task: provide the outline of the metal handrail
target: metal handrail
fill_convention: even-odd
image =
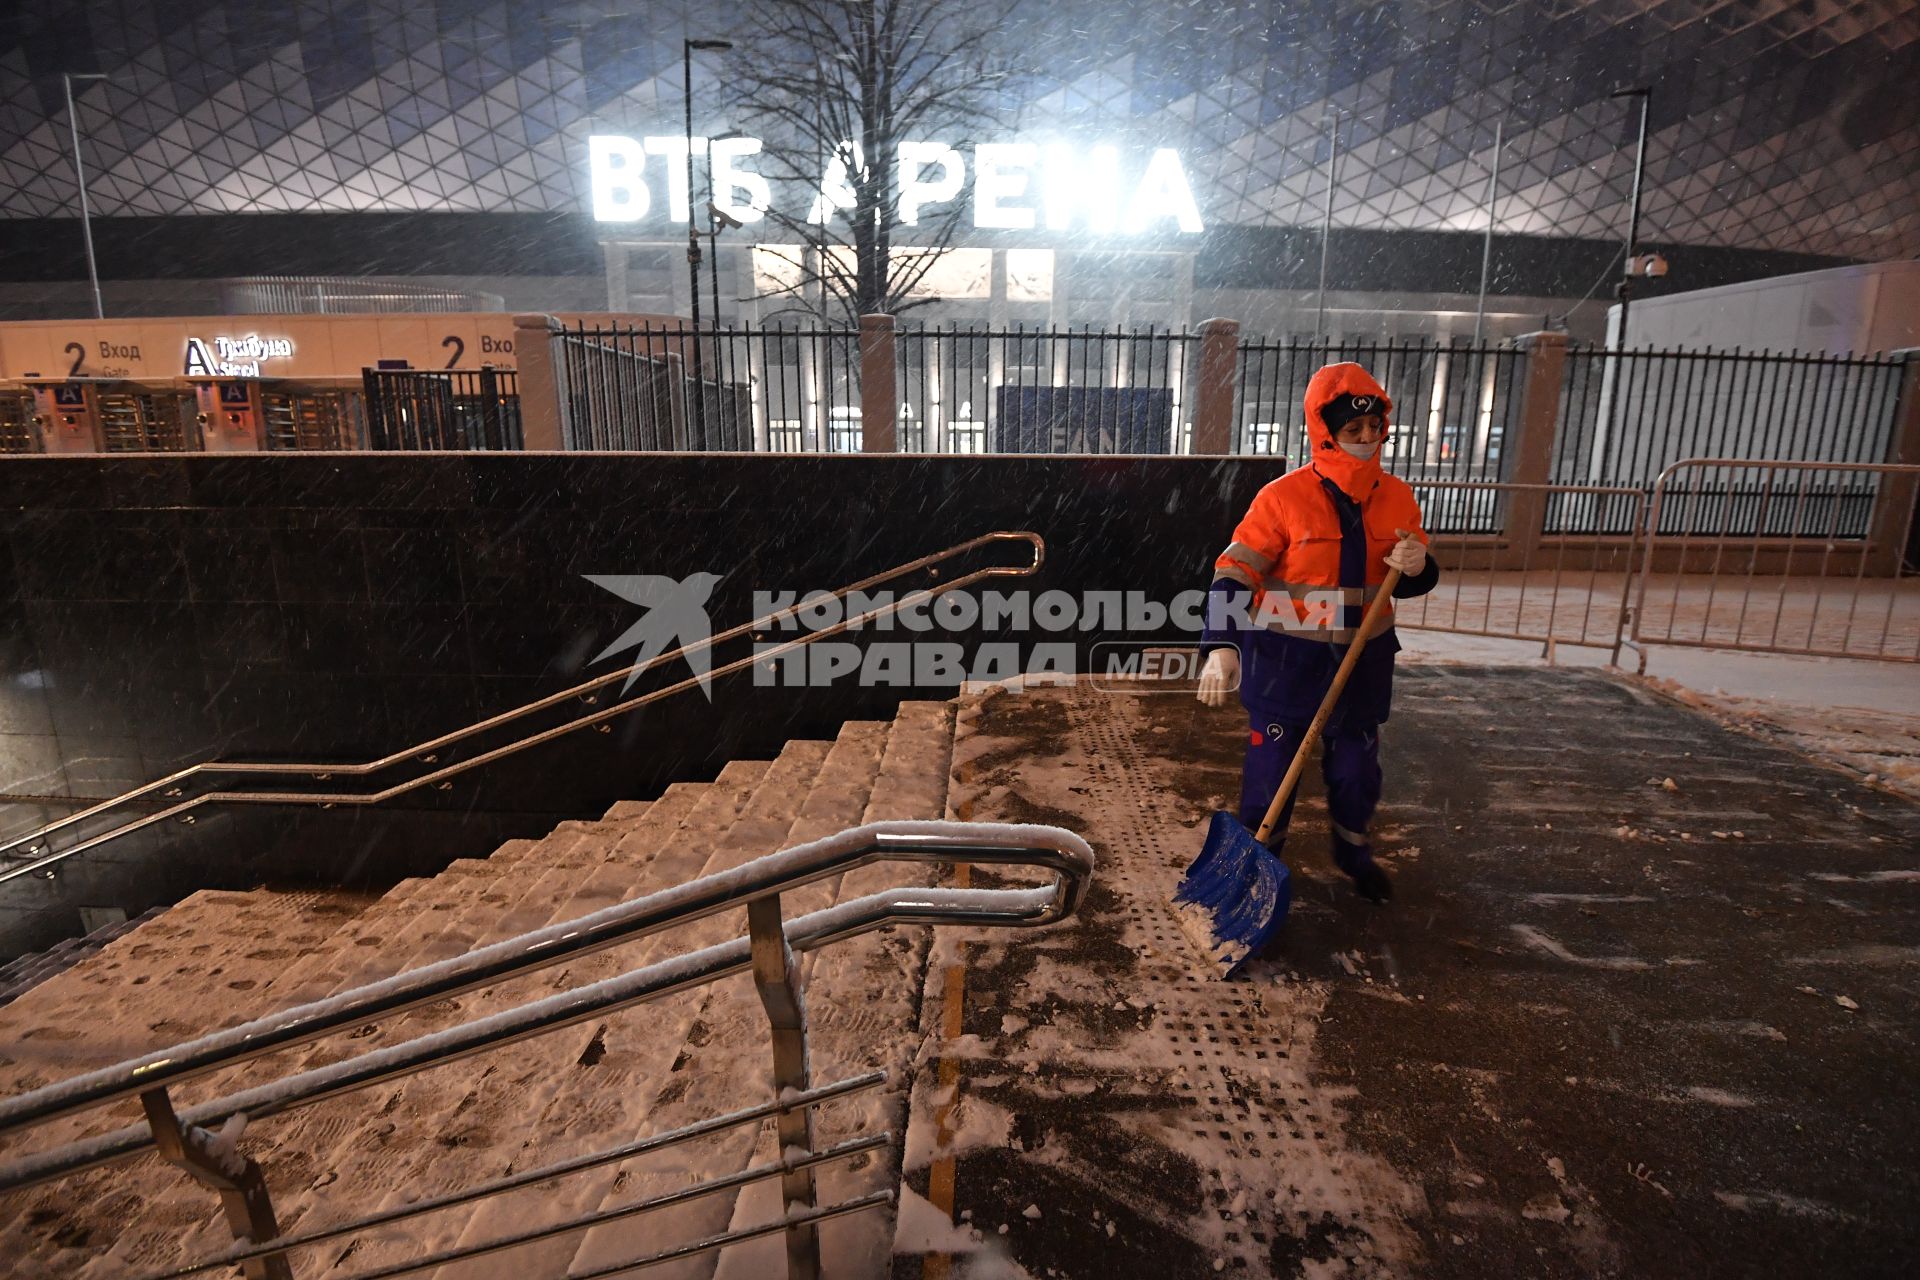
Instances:
[[[155,1091],[322,1036],[609,948],[680,923],[777,897],[781,892],[881,860],[1026,866],[1054,873],[1053,884],[1030,889],[895,889],[854,900],[783,923],[789,948],[803,952],[899,922],[1036,928],[1058,922],[1075,912],[1087,891],[1095,856],[1082,838],[1056,826],[893,820],[868,824],[754,860],[733,869],[490,945],[467,954],[100,1069],[0,1102],[0,1136],[15,1134],[64,1116]],[[184,1109],[177,1119],[192,1129],[243,1114],[250,1121],[590,1019],[753,967],[750,939],[739,938],[477,1020]],[[148,1126],[133,1126],[0,1165],[0,1192],[17,1189],[152,1150],[157,1140]]]
[[[786,1098],[714,1117],[630,1143],[522,1171],[465,1188],[263,1244],[243,1242],[205,1259],[148,1276],[144,1280],[173,1280],[299,1248],[304,1248],[444,1209],[452,1208],[610,1164],[619,1163],[775,1116],[843,1098],[885,1084],[888,1073],[879,1070]],[[779,1165],[746,1170],[711,1181],[698,1183],[620,1210],[623,1216],[631,1211],[648,1211],[764,1178],[782,1170]],[[489,1241],[482,1251],[491,1253],[578,1230],[587,1224],[577,1220],[523,1232],[502,1241]],[[885,1133],[849,1140],[825,1151],[802,1157],[808,1163],[821,1163],[858,1154],[884,1144],[892,1135]],[[428,1257],[405,1264],[405,1270],[423,1269],[452,1259]],[[593,1215],[594,1222],[607,1220],[608,1215]],[[461,1257],[477,1256],[471,1250],[459,1252]]]
[[[1035,532],[1001,530],[981,535],[809,600],[840,599],[994,542],[1019,541],[1029,544],[1033,559],[1024,566],[991,566],[912,593],[902,599],[667,686],[374,792],[211,792],[159,810],[72,845],[0,871],[0,884],[21,877],[133,832],[210,804],[374,805],[617,716],[813,642],[862,625],[987,578],[1032,576],[1044,565],[1045,541]],[[570,699],[590,695],[603,687],[669,661],[705,651],[725,641],[793,619],[801,605],[767,614],[634,666],[623,667],[526,704],[373,760],[348,764],[316,762],[202,762],[0,843],[0,857],[86,819],[159,792],[172,797],[186,780],[203,773],[303,776],[324,782],[338,776],[366,776],[409,759],[432,764],[442,748]]]

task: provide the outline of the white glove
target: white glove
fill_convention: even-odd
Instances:
[[[1239,655],[1233,647],[1221,647],[1211,651],[1201,673],[1197,695],[1198,699],[1209,707],[1218,707],[1225,704],[1228,693],[1237,689],[1240,671]]]
[[[1404,577],[1415,577],[1424,569],[1427,558],[1426,546],[1412,533],[1403,529],[1395,529],[1400,540],[1384,558],[1386,564],[1390,567],[1399,569]]]

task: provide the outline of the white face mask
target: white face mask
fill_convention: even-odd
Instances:
[[[1351,443],[1343,441],[1336,441],[1340,448],[1353,457],[1364,459],[1372,457],[1377,451],[1380,445],[1379,440],[1372,443]]]

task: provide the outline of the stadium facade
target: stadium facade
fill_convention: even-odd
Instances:
[[[1216,12],[1132,0],[1019,7],[1004,40],[1020,73],[1001,137],[921,141],[961,162],[957,185],[933,162],[919,170],[927,206],[968,201],[957,252],[929,284],[938,319],[1062,325],[1190,325],[1210,314],[1236,315],[1258,332],[1310,332],[1323,302],[1331,333],[1456,333],[1473,329],[1488,224],[1489,331],[1512,334],[1562,321],[1597,334],[1628,222],[1640,108],[1614,90],[1645,84],[1652,92],[1640,240],[1673,268],[1646,295],[1920,253],[1920,11],[1901,0],[1801,5],[1655,0],[1251,4]],[[0,316],[84,315],[88,300],[62,73],[101,74],[71,85],[109,314],[174,315],[243,310],[246,278],[373,276],[509,309],[685,312],[687,191],[672,146],[684,149],[682,39],[753,39],[746,10],[668,3],[301,0],[275,4],[33,0],[0,29]],[[751,217],[718,239],[723,319],[764,319],[777,309],[779,232]],[[695,59],[695,135],[727,138],[727,53]],[[756,157],[737,136],[714,167],[737,181],[716,195],[752,210]]]

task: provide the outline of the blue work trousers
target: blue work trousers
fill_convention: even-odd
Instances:
[[[1331,850],[1336,865],[1348,874],[1372,856],[1366,833],[1382,792],[1382,771],[1379,761],[1377,724],[1360,727],[1344,726],[1322,731],[1321,766],[1331,823]],[[1240,802],[1240,819],[1248,830],[1256,833],[1311,721],[1279,722],[1256,716],[1251,720]],[[1298,789],[1286,801],[1267,845],[1277,852],[1282,848]]]

